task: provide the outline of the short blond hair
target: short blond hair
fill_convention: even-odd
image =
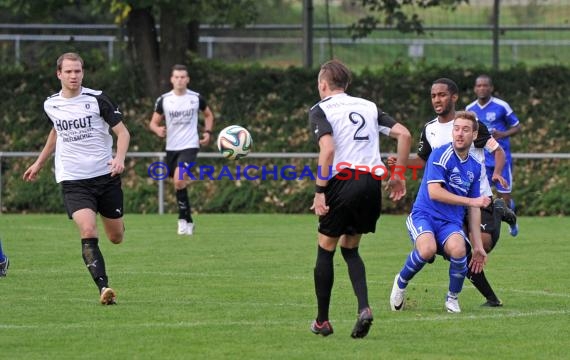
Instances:
[[[68,52],[61,55],[57,60],[57,69],[58,71],[62,69],[62,64],[64,59],[75,61],[79,61],[80,63],[83,68],[84,62],[80,55],[76,53],[72,52]]]
[[[472,122],[473,126],[473,131],[478,131],[479,126],[477,117],[475,113],[471,111],[457,111],[455,115],[454,119],[458,119],[459,118],[469,120]]]

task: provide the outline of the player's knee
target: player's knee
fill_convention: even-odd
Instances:
[[[446,245],[446,251],[449,256],[452,257],[456,258],[466,256],[466,247],[464,243],[464,242],[455,241],[451,241],[450,242],[451,238]]]
[[[98,235],[96,226],[82,226],[80,230],[81,238],[96,238]]]
[[[113,244],[119,244],[123,242],[123,238],[124,238],[122,231],[121,233],[110,234],[109,239]]]
[[[183,179],[182,180],[178,179],[176,179],[175,178],[174,183],[175,190],[182,190],[186,188],[187,186],[187,181]]]
[[[435,255],[437,251],[437,247],[434,242],[434,244],[423,244],[425,245],[417,248],[419,254],[422,258],[423,259],[427,261],[427,260],[432,259]]]
[[[123,242],[124,234],[124,225],[121,225],[121,228],[117,227],[117,229],[110,229],[107,233],[108,239],[114,244],[119,244]]]

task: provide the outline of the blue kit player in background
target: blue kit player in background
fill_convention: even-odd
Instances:
[[[514,112],[507,102],[498,98],[491,96],[494,90],[492,79],[487,75],[479,75],[475,82],[474,91],[478,99],[467,105],[466,110],[475,112],[479,120],[485,124],[493,137],[497,140],[505,152],[506,156],[506,162],[502,174],[503,178],[507,181],[507,187],[503,187],[500,183],[494,183],[499,197],[504,199],[507,205],[513,210],[515,210],[515,204],[512,197],[513,179],[513,162],[510,147],[510,137],[514,135],[520,131],[520,124],[519,120]],[[492,174],[495,166],[495,158],[490,154],[486,152],[485,162],[488,177]],[[510,234],[515,237],[518,233],[518,223],[510,225]],[[493,184],[490,178],[488,183]]]
[[[461,312],[458,300],[468,270],[467,257],[470,247],[472,248],[471,271],[477,274],[483,270],[487,257],[481,238],[481,208],[488,206],[491,202],[490,197],[480,194],[480,184],[482,176],[482,164],[470,154],[471,145],[477,136],[478,122],[474,113],[462,111],[456,112],[452,130],[453,142],[433,150],[428,159],[420,188],[411,212],[407,219],[407,227],[414,246],[403,267],[395,277],[390,299],[390,306],[393,311],[399,311],[404,308],[406,288],[411,280],[436,253],[446,256],[450,260],[449,273],[449,290],[447,294],[445,305],[448,312],[456,313]],[[463,230],[466,207],[468,214],[469,231],[471,235],[471,245]]]
[[[8,268],[9,266],[9,260],[8,258],[3,251],[2,246],[2,242],[0,238],[0,277],[6,277]]]

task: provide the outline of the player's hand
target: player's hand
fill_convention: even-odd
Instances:
[[[481,196],[477,198],[470,198],[469,202],[469,206],[471,207],[475,207],[484,208],[490,205],[492,200],[491,199],[489,196]]]
[[[498,182],[504,189],[508,188],[508,184],[505,178],[498,174],[493,173],[492,177],[492,181],[495,183],[497,183]]]
[[[497,140],[506,137],[505,132],[498,130],[494,129],[491,131],[491,135]]]
[[[157,131],[155,133],[161,138],[165,138],[166,136],[166,127],[164,126],[159,126],[158,128],[157,126]]]
[[[397,162],[397,158],[393,156],[389,156],[387,159],[387,164],[389,168],[391,168],[395,166]]]
[[[312,206],[311,205],[310,210],[314,210],[315,214],[315,215],[320,216],[326,215],[327,214],[329,210],[329,206],[326,205],[325,193],[315,193],[315,194]]]
[[[470,268],[473,273],[480,273],[483,269],[486,263],[487,259],[487,254],[484,249],[482,247],[478,248],[474,248],[472,251],[472,257],[471,261],[469,265]]]
[[[389,197],[392,201],[396,202],[403,198],[406,194],[406,184],[405,180],[399,180],[393,179],[395,180],[389,180],[387,184],[386,185],[385,190],[390,192]]]
[[[212,136],[210,133],[205,132],[204,134],[203,132],[203,137],[200,139],[199,143],[201,146],[205,146],[209,144]]]
[[[110,164],[111,175],[112,177],[120,174],[125,170],[124,162],[116,160],[115,158],[108,162],[109,166]]]
[[[37,180],[37,176],[41,168],[37,163],[33,163],[24,173],[22,177],[24,181],[31,182]]]

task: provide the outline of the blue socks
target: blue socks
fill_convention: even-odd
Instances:
[[[427,261],[421,257],[417,249],[414,249],[409,255],[401,271],[400,270],[400,275],[398,279],[398,286],[402,289],[406,288],[409,281],[423,268]]]
[[[466,275],[468,271],[467,264],[467,256],[463,256],[458,258],[450,257],[450,263],[449,272],[450,280],[449,287],[449,291],[457,294],[461,292]]]

